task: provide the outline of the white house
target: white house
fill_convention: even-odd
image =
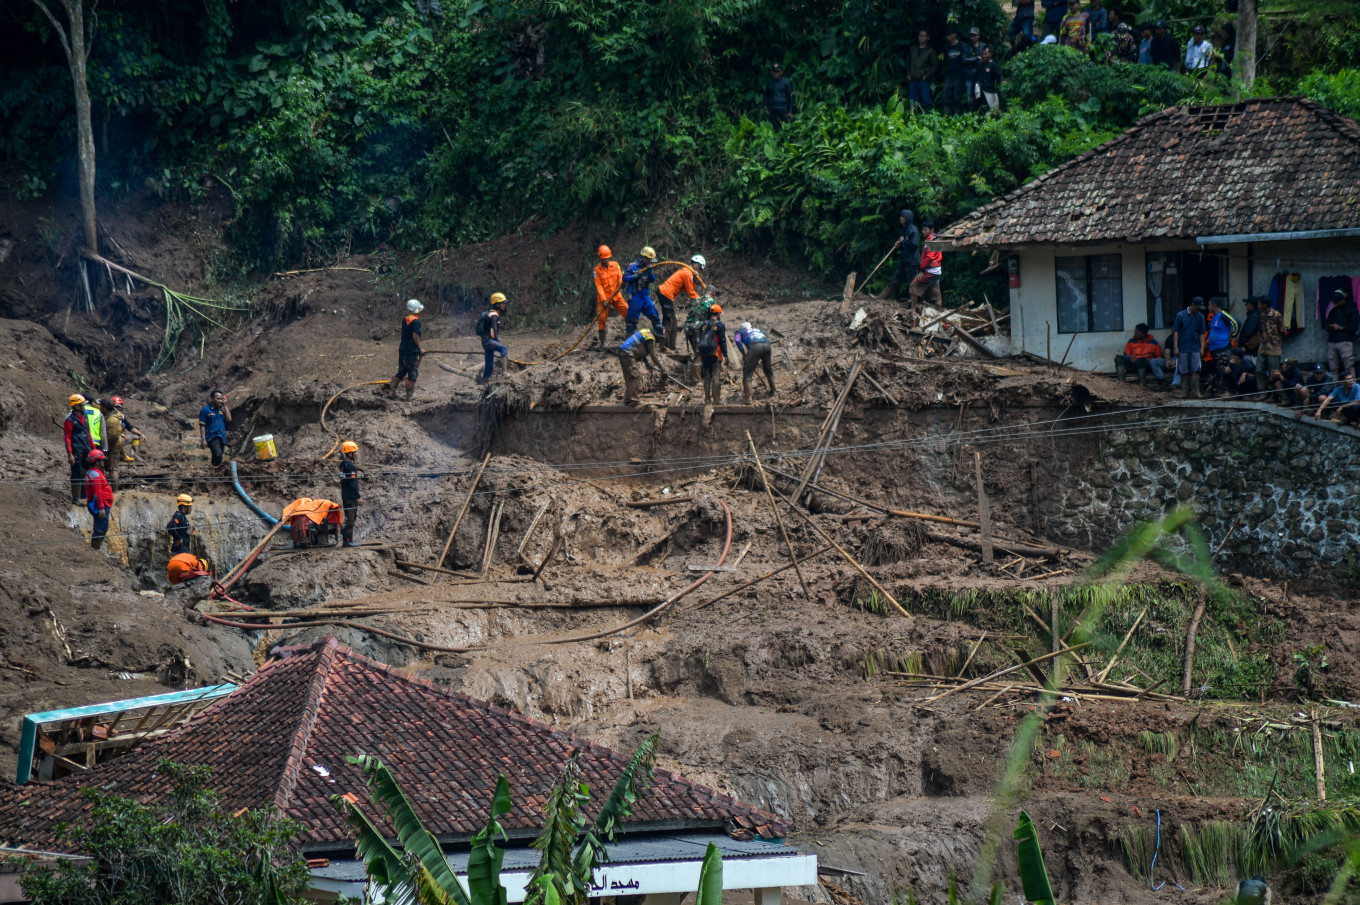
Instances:
[[[1288,97],[1251,100],[1227,105],[1170,108],[1144,118],[1126,132],[955,222],[939,236],[943,250],[999,252],[1008,259],[1013,338],[1017,348],[1089,370],[1109,371],[1136,324],[1146,323],[1163,343],[1175,315],[1192,296],[1225,298],[1232,315],[1244,317],[1247,298],[1271,294],[1299,331],[1285,340],[1283,354],[1303,361],[1325,361],[1325,336],[1320,324],[1319,291],[1329,300],[1332,286],[1344,287],[1351,305],[1360,291],[1360,124],[1306,99]]]

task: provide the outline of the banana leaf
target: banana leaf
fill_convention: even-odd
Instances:
[[[1033,822],[1026,812],[1021,811],[1014,837],[1017,843],[1017,853],[1023,890],[1026,901],[1041,905],[1056,905]]]
[[[709,843],[702,864],[698,888],[694,905],[721,905],[723,888],[723,869],[721,855],[714,843]]]

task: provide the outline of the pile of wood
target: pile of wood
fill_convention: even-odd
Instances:
[[[958,309],[943,310],[925,307],[916,318],[916,324],[908,328],[907,332],[918,339],[917,356],[923,358],[939,358],[948,357],[964,346],[973,348],[981,358],[993,359],[999,356],[979,340],[983,336],[1002,334],[1001,325],[1009,319],[1009,313],[998,315],[988,301],[980,305],[967,305]]]

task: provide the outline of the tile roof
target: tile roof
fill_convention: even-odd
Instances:
[[[1360,227],[1360,124],[1302,97],[1256,99],[1228,105],[1175,107],[1150,115],[1113,140],[1087,152],[962,218],[939,236],[956,247],[1138,242],[1154,239],[1264,233]]]
[[[499,772],[507,776],[515,808],[501,822],[512,835],[533,835],[541,826],[541,808],[571,750],[580,748],[584,777],[601,802],[627,762],[627,755],[582,740],[499,707],[415,677],[357,653],[332,638],[307,647],[285,648],[238,690],[209,707],[183,727],[116,760],[54,782],[11,786],[0,797],[0,846],[55,847],[52,831],[57,824],[79,818],[91,808],[80,790],[86,786],[148,802],[168,793],[169,785],[154,769],[160,758],[213,767],[211,787],[220,792],[227,810],[269,805],[306,824],[303,848],[315,850],[346,848],[352,839],[328,796],[351,791],[366,803],[363,773],[345,759],[357,753],[377,754],[392,769],[424,822],[439,838],[457,841],[473,835],[484,823]],[[770,837],[785,836],[792,826],[776,816],[659,769],[654,782],[638,800],[629,829],[697,827],[745,829]]]

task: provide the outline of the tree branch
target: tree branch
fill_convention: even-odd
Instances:
[[[51,24],[60,42],[69,64],[72,62],[72,50],[67,38],[64,30],[42,0],[33,0],[34,4],[38,7]]]

